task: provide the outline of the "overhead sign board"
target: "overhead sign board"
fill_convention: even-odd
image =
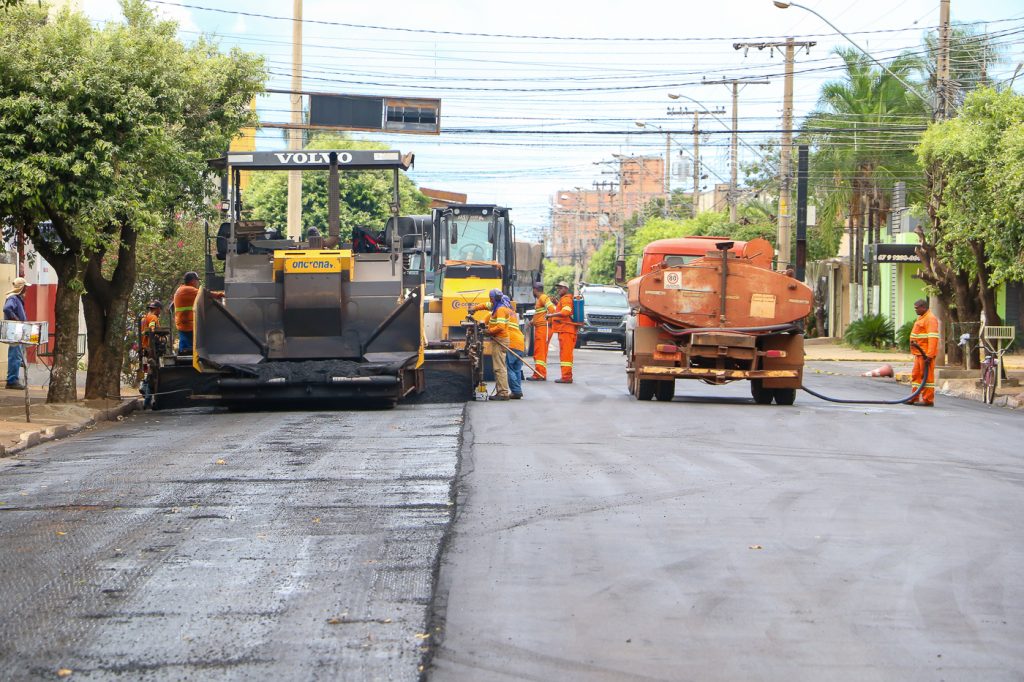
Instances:
[[[921,259],[916,252],[916,245],[912,244],[887,244],[879,243],[873,245],[873,249],[876,263],[920,263]]]
[[[309,126],[315,128],[336,128],[340,129],[440,135],[440,100],[436,99],[338,95],[322,93],[310,93]]]
[[[408,170],[414,160],[414,154],[403,154],[396,150],[285,150],[282,151],[236,153],[231,151],[224,157],[207,162],[214,167],[222,169],[225,165],[240,169],[261,170],[329,170],[333,159],[342,170],[376,170],[395,169]]]

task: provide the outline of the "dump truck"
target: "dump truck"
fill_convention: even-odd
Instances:
[[[696,379],[715,386],[739,380],[748,380],[753,400],[759,404],[792,405],[802,381],[804,359],[802,321],[811,311],[813,296],[811,289],[788,274],[771,270],[773,249],[769,242],[760,238],[745,242],[716,237],[689,237],[654,241],[644,249],[636,277],[628,282],[628,297],[632,312],[627,327],[626,349],[628,390],[639,400],[672,401],[676,379]]]
[[[301,151],[230,153],[210,164],[227,172],[228,218],[216,235],[216,258],[224,262],[222,273],[218,273],[208,246],[206,281],[194,304],[194,349],[190,355],[168,354],[153,363],[147,382],[154,409],[192,404],[356,400],[389,405],[423,390],[424,337],[422,321],[425,262],[423,222],[400,214],[398,172],[410,168],[414,157],[394,150],[305,150]],[[240,184],[241,171],[324,170],[329,172],[328,222],[325,232],[311,229],[305,241],[293,241],[259,221],[243,220]],[[392,171],[391,216],[382,230],[356,227],[351,243],[340,243],[338,172],[375,171]],[[212,295],[211,289],[224,291],[222,300]]]

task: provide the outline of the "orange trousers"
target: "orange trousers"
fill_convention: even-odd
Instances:
[[[573,355],[577,334],[575,328],[572,332],[566,332],[562,331],[558,332],[559,349],[561,376],[563,380],[573,380]]]
[[[532,376],[533,379],[546,379],[547,373],[547,364],[548,348],[550,340],[549,333],[549,328],[546,326],[534,326],[534,344],[533,355],[535,370]]]
[[[921,392],[916,401],[928,404],[934,403],[935,389],[935,358],[932,358],[929,368],[928,376],[924,378],[924,356],[915,353],[912,374],[912,380],[911,387],[914,392],[922,383],[922,379],[925,387]]]

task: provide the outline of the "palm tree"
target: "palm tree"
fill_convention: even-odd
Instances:
[[[924,68],[920,58],[906,52],[887,64],[888,71],[878,68],[872,60],[852,49],[836,49],[846,66],[843,79],[827,83],[822,89],[817,110],[806,119],[801,137],[814,148],[812,184],[819,208],[819,224],[824,232],[835,231],[844,216],[851,231],[853,261],[852,278],[855,285],[863,282],[861,258],[865,227],[869,241],[875,241],[890,208],[890,192],[895,182],[904,181],[911,196],[919,196],[925,186],[916,160],[915,147],[921,135],[917,127],[927,124],[930,114],[928,106],[899,80],[913,83]],[[828,242],[839,243],[832,234],[826,237]]]

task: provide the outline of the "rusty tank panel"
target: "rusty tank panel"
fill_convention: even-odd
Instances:
[[[763,266],[763,255],[751,253],[749,257],[740,257],[728,251],[717,251],[686,264],[657,268],[628,282],[629,303],[637,311],[669,325],[684,328],[755,328],[783,325],[805,318],[812,311],[813,295],[811,289],[787,274],[776,272]]]

